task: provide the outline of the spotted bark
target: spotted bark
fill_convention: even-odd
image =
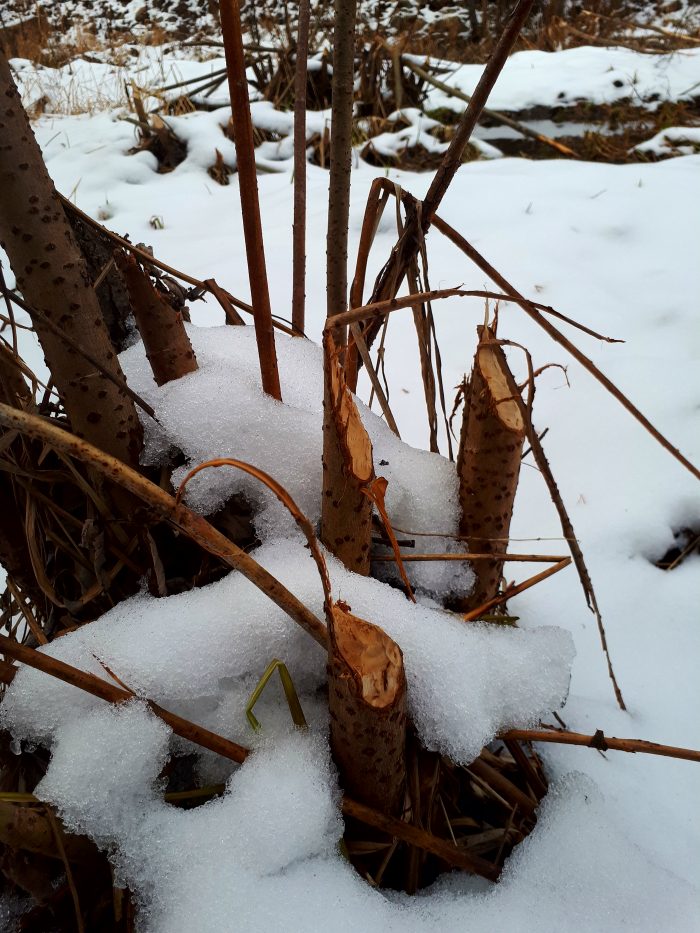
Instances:
[[[495,336],[489,328],[479,328],[479,340],[466,397],[457,466],[461,512],[460,533],[466,536],[467,550],[484,553],[506,551],[511,519],[518,481],[525,431],[521,408],[517,402],[519,392],[501,347],[495,343]],[[499,560],[480,560],[473,563],[476,581],[471,595],[459,601],[458,608],[465,613],[476,608],[497,594],[502,574],[503,562]]]
[[[2,196],[0,215],[0,244],[6,252],[15,275],[17,287],[29,304],[43,313],[70,338],[87,347],[100,364],[120,380],[124,379],[83,259],[47,171],[12,77],[7,58],[0,51],[0,189]],[[61,397],[73,431],[107,452],[132,465],[137,465],[142,443],[142,431],[133,402],[122,390],[36,319],[35,326],[54,383]]]

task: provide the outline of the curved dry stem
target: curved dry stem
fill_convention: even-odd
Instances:
[[[210,553],[216,556],[233,569],[238,570],[306,631],[324,648],[327,643],[327,631],[322,621],[313,613],[271,574],[249,555],[212,526],[205,518],[181,504],[165,491],[119,460],[40,417],[0,404],[0,427],[14,429],[28,436],[42,441],[60,452],[83,461],[109,480],[143,501],[162,519],[169,522]]]
[[[330,613],[332,602],[330,582],[326,563],[318,540],[311,523],[285,488],[266,472],[252,465],[234,458],[216,458],[205,462],[190,470],[179,485],[175,499],[176,504],[180,504],[182,496],[189,481],[196,475],[206,469],[227,466],[237,468],[259,480],[271,490],[277,498],[288,510],[293,517],[305,536],[311,552],[319,571],[324,592],[324,603],[326,614]]]

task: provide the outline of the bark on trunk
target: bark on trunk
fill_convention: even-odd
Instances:
[[[18,583],[23,592],[31,596],[38,606],[45,605],[45,599],[32,571],[32,566],[26,539],[23,517],[24,506],[19,504],[15,485],[11,473],[0,470],[0,563],[14,581]],[[31,411],[33,406],[33,399],[28,387],[15,362],[15,358],[11,351],[4,344],[0,344],[0,401],[13,407]],[[22,443],[16,439],[13,444]],[[0,431],[0,436],[5,432]]]
[[[467,537],[466,546],[469,551],[486,553],[506,551],[526,429],[521,410],[516,400],[520,394],[501,347],[496,344],[493,332],[488,328],[480,327],[478,345],[466,398],[457,466],[461,512],[460,533]],[[496,595],[502,574],[503,562],[499,560],[481,560],[473,564],[476,580],[472,594],[458,602],[458,608],[465,612],[471,611]]]
[[[365,575],[369,574],[370,558],[372,504],[363,491],[374,477],[371,443],[362,423],[353,398],[345,383],[343,372],[337,357],[337,350],[330,332],[324,334],[324,363],[325,379],[324,402],[323,484],[321,530],[321,540],[350,570]]]
[[[331,749],[340,773],[342,786],[349,796],[384,813],[394,815],[399,813],[403,805],[406,774],[406,684],[402,653],[397,644],[378,627],[352,615],[343,603],[335,603],[332,610],[333,622],[329,634],[328,675]]]
[[[4,55],[0,51],[0,96],[4,101],[0,119],[0,191],[4,192],[0,216],[0,243],[7,253],[16,277],[18,288],[26,299],[79,344],[88,345],[93,356],[120,380],[124,379],[82,257],[46,169]],[[62,398],[74,432],[109,453],[130,464],[137,465],[142,442],[142,431],[133,402],[125,392],[98,372],[37,319],[35,326],[53,380]]]
[[[115,260],[126,282],[137,326],[143,340],[149,362],[156,382],[159,386],[196,370],[198,365],[180,313],[171,306],[165,297],[153,285],[148,275],[139,265],[133,256],[123,252],[115,252]]]
[[[114,244],[108,237],[89,225],[78,215],[66,209],[66,216],[86,263],[88,274],[97,296],[113,347],[119,352],[126,348],[135,326],[127,287],[122,275],[114,263]]]

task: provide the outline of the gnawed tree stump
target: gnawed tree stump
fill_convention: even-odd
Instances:
[[[457,464],[461,513],[460,533],[467,538],[467,550],[478,552],[502,552],[506,550],[526,430],[521,407],[518,401],[520,393],[493,331],[487,327],[478,327],[479,342],[465,397],[464,413]],[[467,612],[480,606],[497,594],[504,561],[495,559],[474,562],[475,584],[471,595],[458,601],[457,609]]]
[[[371,442],[362,422],[352,395],[346,384],[344,374],[338,359],[336,346],[330,332],[326,331],[323,337],[325,385],[324,395],[323,480],[321,529],[321,540],[350,570],[365,575],[369,575],[370,559],[372,504],[363,490],[374,480],[374,472]]]
[[[332,604],[332,624],[329,628],[328,677],[331,749],[340,773],[341,782],[347,794],[367,805],[389,814],[399,814],[403,804],[406,778],[406,682],[401,649],[386,633],[376,626],[351,614],[347,606],[341,602]]]
[[[149,277],[132,255],[122,252],[115,252],[115,260],[126,282],[137,326],[142,338],[155,381],[159,386],[198,369],[196,357],[184,326],[181,314],[172,307],[164,295],[154,287]]]

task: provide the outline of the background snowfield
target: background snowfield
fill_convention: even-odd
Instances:
[[[316,691],[323,676],[323,656],[301,631],[235,573],[204,590],[160,600],[137,596],[92,625],[49,646],[48,651],[101,675],[94,653],[143,694],[257,750],[235,774],[211,755],[201,756],[202,779],[230,781],[225,796],[188,813],[167,807],[154,784],[168,753],[169,731],[137,701],[115,710],[26,669],[19,672],[3,706],[3,721],[28,740],[53,739],[54,758],[37,794],[57,805],[66,820],[111,850],[119,873],[142,899],[141,930],[168,933],[276,930],[467,931],[691,933],[700,930],[700,772],[694,763],[647,756],[542,745],[552,785],[534,833],[515,850],[497,886],[455,874],[414,898],[373,890],[341,858],[337,785],[325,741],[325,708]],[[405,649],[413,712],[424,738],[464,760],[501,728],[548,716],[566,692],[574,643],[569,699],[560,714],[569,728],[699,748],[700,558],[691,557],[670,573],[654,567],[680,528],[700,529],[700,498],[696,482],[579,366],[515,305],[499,310],[499,335],[529,348],[535,368],[554,362],[569,369],[548,368],[538,379],[534,416],[583,549],[606,624],[609,648],[629,712],[617,709],[594,624],[572,567],[509,602],[521,630],[457,629],[427,596],[417,608],[379,582],[357,580],[332,561],[333,592],[389,631]],[[700,224],[700,155],[686,155],[654,165],[620,165],[500,158],[462,166],[440,211],[517,289],[624,344],[608,344],[558,325],[694,463],[700,462]],[[157,257],[201,279],[212,277],[242,299],[249,297],[236,175],[222,188],[207,175],[215,144],[222,150],[227,111],[176,118],[179,133],[193,142],[185,162],[163,176],[148,153],[130,155],[135,129],[111,109],[86,114],[41,116],[34,128],[59,191],[119,233],[152,245]],[[162,412],[166,440],[177,439],[192,462],[223,455],[243,456],[291,485],[301,475],[295,494],[313,513],[320,442],[320,355],[314,347],[279,337],[284,408],[261,397],[251,336],[224,326],[219,306],[208,299],[191,307],[200,370],[160,390],[148,382],[138,345],[122,357],[131,383]],[[412,529],[450,533],[456,520],[452,466],[427,454],[410,452],[365,411],[376,450],[387,443],[394,522],[415,520]],[[549,55],[511,79],[524,52],[510,61],[489,105],[503,108],[505,98],[538,103],[553,89],[593,96],[603,80],[590,64],[607,49],[577,49]],[[386,359],[391,405],[405,443],[425,449],[428,435],[416,341],[409,311],[397,311],[389,322]],[[258,176],[273,313],[290,318],[292,185],[288,148],[277,161],[279,171]],[[521,473],[509,548],[515,552],[567,553],[543,479],[528,456]],[[471,364],[484,301],[454,298],[434,305],[448,401]],[[325,314],[325,234],[328,173],[308,165],[307,335],[318,343]],[[321,593],[315,569],[288,524],[261,523],[264,543],[255,556],[318,612]],[[287,709],[272,688],[260,703],[263,741],[248,730],[242,710],[255,682],[274,655],[288,662],[312,728],[307,736],[290,732]],[[491,282],[434,230],[427,238],[431,287],[489,288]],[[617,50],[619,61],[605,80],[636,73],[646,92],[665,83],[675,97],[700,78],[699,54],[680,55],[673,80],[635,53]],[[354,260],[369,185],[380,174],[421,198],[431,175],[378,170],[357,159],[353,175],[350,259]],[[371,284],[396,239],[395,218],[389,206],[379,226],[366,281]],[[192,490],[193,504],[208,507],[236,481],[223,473]],[[542,566],[511,563],[506,574],[522,580]],[[268,449],[271,418],[286,433],[279,449]],[[521,353],[508,354],[519,376],[526,372]],[[465,67],[454,75],[469,92],[471,75]]]

